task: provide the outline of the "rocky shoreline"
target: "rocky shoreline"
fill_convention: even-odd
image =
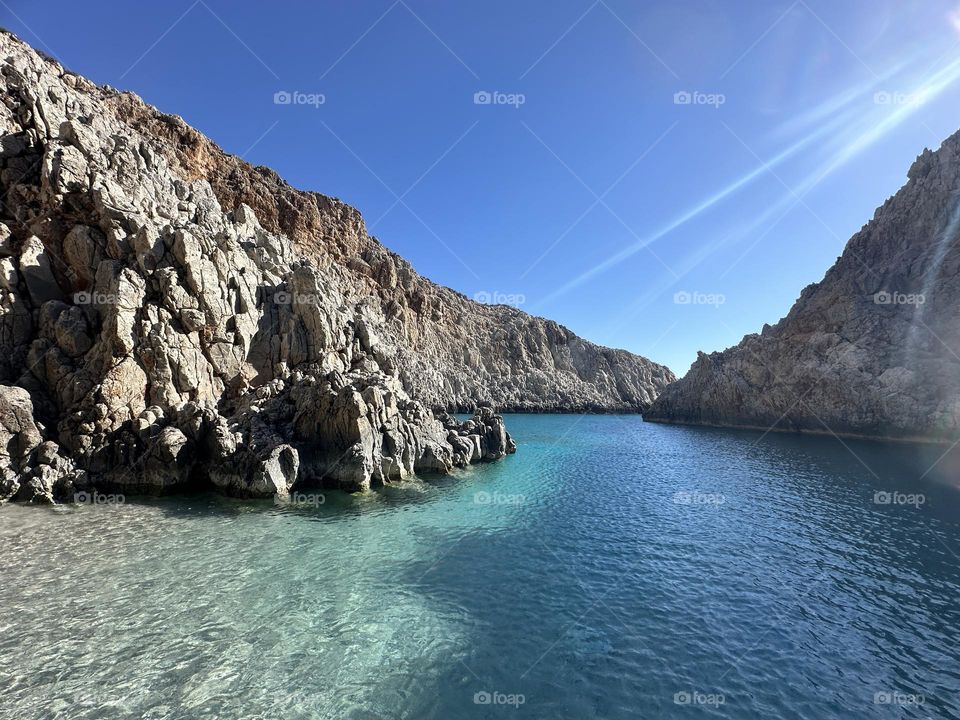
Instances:
[[[411,416],[417,405],[391,416],[391,431],[380,436],[380,443],[406,437],[408,450],[368,452],[362,441],[349,446],[344,452],[317,442],[314,436],[310,442],[288,441],[263,421],[237,417],[225,428],[212,411],[204,412],[191,404],[173,408],[174,417],[164,420],[161,407],[148,408],[134,423],[147,449],[141,463],[94,474],[79,468],[72,459],[63,455],[57,443],[43,439],[43,426],[34,421],[30,395],[20,387],[0,386],[0,443],[6,450],[0,493],[4,500],[41,504],[73,502],[78,494],[97,492],[150,495],[209,488],[237,498],[283,497],[297,491],[331,486],[348,491],[359,491],[417,474],[444,474],[477,462],[493,462],[515,452],[517,447],[505,428],[502,417],[483,407],[464,423],[444,414],[435,419]],[[374,443],[378,436],[372,432],[363,440]]]
[[[334,199],[293,190],[272,173],[227,155],[180,120],[152,109],[134,96],[95,86],[5,32],[0,33],[0,198],[0,499],[37,503],[69,501],[77,492],[161,493],[202,487],[238,497],[270,497],[313,486],[359,492],[416,474],[448,473],[471,463],[497,461],[517,448],[492,404],[527,410],[580,409],[640,411],[672,377],[667,369],[626,352],[592,346],[558,325],[503,306],[483,306],[426,280],[367,234],[358,212]],[[460,423],[440,409],[476,410],[472,419]]]

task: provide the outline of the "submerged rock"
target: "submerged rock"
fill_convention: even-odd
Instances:
[[[668,387],[643,417],[649,421],[745,427],[890,439],[954,443],[960,436],[960,316],[957,311],[960,278],[960,132],[945,141],[937,152],[925,151],[911,167],[906,185],[878,209],[873,219],[851,238],[843,253],[821,282],[805,288],[788,315],[774,326],[744,338],[740,344],[721,353],[701,354],[685,377]]]

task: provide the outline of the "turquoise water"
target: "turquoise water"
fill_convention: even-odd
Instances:
[[[635,417],[510,416],[507,421],[520,446],[516,456],[445,479],[409,483],[364,496],[300,497],[296,505],[242,502],[208,496],[43,509],[0,507],[0,718],[419,718],[885,718],[960,718],[960,495],[949,483],[960,477],[960,464],[949,456],[921,481],[943,449],[891,448],[864,442],[648,425]]]

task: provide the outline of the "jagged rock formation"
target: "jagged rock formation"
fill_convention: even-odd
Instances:
[[[269,233],[292,239],[295,251],[340,279],[349,302],[355,305],[365,333],[376,338],[380,360],[395,371],[409,393],[431,407],[442,407],[452,411],[469,411],[478,403],[494,406],[506,412],[641,412],[675,377],[668,368],[622,350],[601,347],[582,339],[563,326],[504,305],[483,305],[419,276],[407,262],[367,234],[361,213],[336,199],[293,189],[268,168],[254,167],[226,153],[178,117],[162,114],[131,93],[99,92],[105,110],[149,140],[181,179],[208,181],[220,206],[226,209],[247,205]]]
[[[960,437],[960,247],[960,132],[945,141],[937,152],[924,151],[909,170],[907,184],[878,210],[872,220],[850,239],[844,252],[820,283],[806,287],[785,319],[721,353],[701,354],[686,376],[668,388],[643,416],[652,421],[797,431],[887,439],[953,442]]]
[[[575,368],[557,391],[542,390],[545,403],[641,404],[653,389],[630,386],[648,366],[614,368],[619,356],[584,343],[557,326],[499,309],[480,308],[422,279],[364,235],[357,212],[333,200],[281,188],[276,177],[228,158],[173,118],[160,115],[134,98],[96,87],[3,32],[0,47],[0,498],[50,503],[86,489],[155,492],[203,484],[240,496],[272,496],[315,484],[357,491],[417,472],[445,472],[471,462],[497,460],[516,449],[499,416],[484,406],[466,423],[432,413],[430,405],[476,406],[475,400],[514,398],[521,405],[535,397],[525,363],[545,361]],[[440,343],[448,353],[476,356],[478,371],[457,380],[464,365],[444,366]],[[258,209],[269,222],[265,229],[243,191],[223,189],[251,187],[276,195]],[[515,368],[515,381],[496,387],[498,367]],[[184,132],[196,141],[184,149],[171,145]],[[300,224],[303,234],[295,243],[284,229]],[[197,170],[204,161],[221,193]],[[231,171],[221,177],[214,156]]]
[[[33,419],[33,408],[29,393],[20,387],[0,386],[0,498],[15,498],[26,502],[49,503],[54,501],[54,491],[61,497],[73,488],[73,480],[81,482],[84,478],[71,461],[61,456],[56,442],[44,441],[41,429]]]

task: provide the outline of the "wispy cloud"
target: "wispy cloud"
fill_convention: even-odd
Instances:
[[[919,61],[919,53],[914,53],[912,56],[895,63],[880,73],[864,81],[848,87],[824,100],[779,126],[770,137],[785,139],[823,121],[848,108],[876,91],[884,89],[883,85]]]
[[[646,247],[695,219],[768,172],[771,168],[776,167],[835,130],[844,122],[846,116],[838,116],[803,138],[795,142],[766,162],[759,165],[675,218],[651,234],[624,248],[605,260],[572,279],[544,298],[543,302],[547,303],[581,285],[639,252]]]
[[[931,76],[929,80],[915,87],[907,94],[908,100],[893,107],[885,116],[871,123],[864,129],[856,133],[844,142],[835,156],[827,165],[824,171],[825,176],[885,136],[954,84],[960,77],[960,57]]]

